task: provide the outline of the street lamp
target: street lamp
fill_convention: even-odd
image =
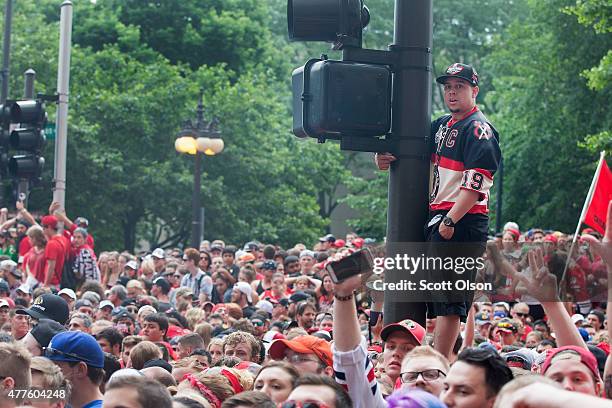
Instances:
[[[224,147],[224,141],[220,138],[221,132],[217,130],[217,120],[213,119],[209,122],[205,121],[203,117],[203,90],[200,91],[195,127],[191,120],[186,121],[181,131],[179,132],[175,141],[175,148],[177,152],[195,156],[194,175],[194,189],[192,199],[192,233],[191,237],[192,247],[199,248],[201,237],[201,226],[202,222],[200,208],[201,182],[201,162],[202,154],[213,156],[220,153]]]

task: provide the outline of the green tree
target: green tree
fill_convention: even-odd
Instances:
[[[580,147],[585,136],[609,129],[611,117],[606,106],[610,94],[595,92],[589,88],[580,73],[598,63],[610,48],[610,37],[603,37],[590,28],[580,25],[575,18],[562,11],[572,2],[563,0],[527,1],[529,14],[513,23],[503,35],[496,39],[495,51],[487,58],[487,70],[493,74],[495,91],[489,93],[490,101],[496,112],[495,121],[501,132],[505,166],[504,218],[517,221],[524,229],[537,226],[572,231],[575,226],[598,156]],[[589,44],[589,47],[576,47],[576,44]]]

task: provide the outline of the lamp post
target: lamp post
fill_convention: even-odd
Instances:
[[[192,224],[191,245],[195,248],[199,248],[201,237],[201,226],[202,222],[200,208],[201,182],[201,164],[202,154],[209,156],[213,156],[220,153],[224,147],[224,141],[220,138],[221,132],[217,130],[217,120],[213,119],[209,122],[204,120],[203,113],[203,90],[200,91],[195,127],[191,120],[186,121],[181,131],[179,132],[175,141],[175,148],[177,152],[195,156],[194,171],[194,187],[192,199]]]

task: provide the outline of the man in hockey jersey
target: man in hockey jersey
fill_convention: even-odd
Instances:
[[[475,69],[470,65],[455,63],[448,67],[445,74],[435,80],[444,86],[444,101],[450,112],[432,122],[430,138],[432,174],[432,181],[429,203],[430,215],[425,234],[426,241],[435,242],[471,242],[482,243],[483,250],[487,239],[488,219],[488,203],[489,191],[493,183],[493,176],[498,167],[501,157],[497,132],[476,105],[476,100],[479,90],[479,79]],[[434,347],[448,358],[460,330],[460,321],[465,319],[472,299],[465,302],[434,302],[426,304],[428,318],[437,317]],[[382,170],[387,170],[392,162],[397,159],[391,154],[384,153],[375,155],[376,165]]]

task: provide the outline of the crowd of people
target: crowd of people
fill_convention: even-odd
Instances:
[[[362,275],[334,283],[325,265],[372,243],[351,233],[341,240],[326,234],[313,247],[300,244],[288,249],[253,241],[236,247],[219,240],[203,241],[198,248],[157,248],[145,254],[98,252],[86,218],[70,219],[55,202],[39,220],[20,203],[12,219],[6,209],[0,215],[0,285],[0,408],[17,406],[93,408],[98,407],[326,408],[423,407],[487,408],[494,407],[612,407],[612,363],[608,363],[612,325],[608,325],[607,280],[612,271],[612,226],[602,238],[590,230],[580,240],[565,277],[563,273],[571,236],[538,230],[521,232],[515,223],[507,224],[502,235],[491,239],[486,248],[487,267],[480,274],[480,279],[497,282],[494,291],[478,294],[451,352],[447,355],[433,344],[436,318],[421,324],[410,319],[383,324],[384,293],[366,289]],[[560,298],[557,282],[564,282]]]

